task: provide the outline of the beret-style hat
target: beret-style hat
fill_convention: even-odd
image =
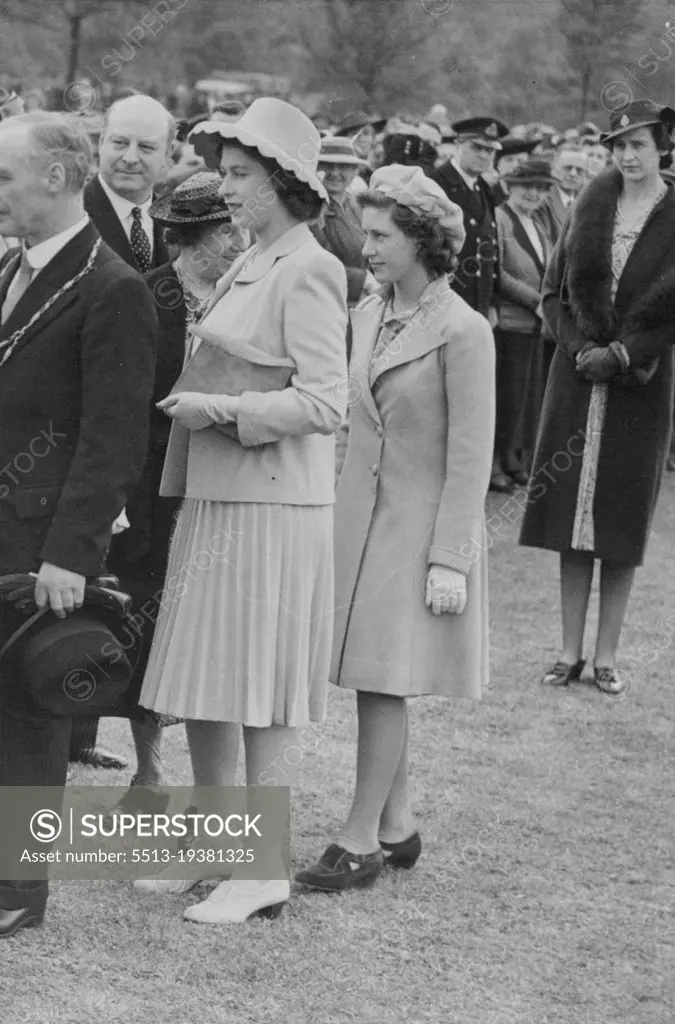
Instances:
[[[462,209],[449,199],[441,187],[424,173],[421,168],[394,164],[377,169],[371,176],[369,190],[382,193],[398,204],[421,216],[426,216],[438,222],[448,237],[455,254],[460,253],[466,237]]]

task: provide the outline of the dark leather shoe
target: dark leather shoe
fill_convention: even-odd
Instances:
[[[514,482],[502,472],[498,473],[494,473],[491,477],[489,487],[490,490],[502,493],[511,493],[514,488]]]
[[[296,882],[307,887],[324,891],[343,891],[353,888],[367,887],[374,883],[384,866],[384,856],[381,849],[371,854],[353,854],[337,844],[331,844],[317,862],[295,876]]]
[[[397,843],[380,842],[384,855],[384,863],[387,867],[410,869],[415,865],[421,854],[422,847],[420,834],[417,830],[407,839]]]
[[[137,784],[137,776],[133,776],[128,789],[106,815],[104,821],[109,828],[112,824],[111,815],[124,813],[131,814],[160,814],[164,812],[170,801],[170,794],[163,791]],[[192,807],[185,812],[196,811],[196,808]]]
[[[128,760],[122,756],[110,751],[103,747],[99,746],[93,749],[86,749],[80,752],[76,760],[79,763],[97,768],[116,770],[121,770],[128,766]]]
[[[42,907],[40,909],[24,908],[13,910],[8,910],[0,908],[0,937],[10,937],[20,930],[36,927],[42,924],[46,908]]]
[[[576,663],[570,664],[563,661],[557,661],[553,666],[542,678],[542,683],[548,685],[560,687],[564,687],[568,686],[570,682],[578,681],[582,674],[585,663],[585,659],[580,659]]]

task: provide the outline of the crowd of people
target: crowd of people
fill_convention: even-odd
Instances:
[[[675,198],[668,178],[675,111],[644,100],[612,113],[606,133],[590,122],[560,134],[542,125],[509,127],[489,115],[449,122],[440,104],[424,118],[374,118],[359,110],[321,128],[291,103],[263,96],[246,108],[231,104],[179,124],[156,98],[135,93],[115,101],[95,127],[75,114],[23,110],[13,94],[0,107],[0,452],[8,476],[0,492],[0,597],[4,578],[34,572],[35,604],[65,622],[86,605],[92,580],[120,587],[134,602],[130,680],[106,712],[130,718],[137,766],[118,810],[163,811],[162,730],[185,726],[196,787],[233,786],[242,734],[248,784],[257,785],[302,729],[325,716],[329,681],[358,694],[357,772],[352,803],[342,831],[295,879],[310,890],[340,890],[372,884],[385,868],[412,868],[423,849],[409,793],[408,698],[415,696],[479,697],[489,678],[486,495],[492,488],[524,511],[520,542],[560,554],[563,646],[542,682],[565,687],[582,677],[585,621],[596,559],[600,564],[600,612],[591,679],[604,694],[622,693],[617,651],[634,573],[643,560],[669,442],[673,411],[671,319],[675,300]],[[100,746],[91,714],[49,714],[25,655],[8,658],[5,649],[31,643],[16,605],[0,600],[0,785],[64,786],[69,761],[124,768],[126,760]],[[224,924],[278,914],[291,895],[280,854],[278,879],[226,878],[183,915],[193,922]],[[0,881],[0,936],[42,923],[48,894],[46,881]],[[135,882],[138,891],[181,895],[198,884],[165,876]],[[43,458],[33,446],[47,428],[54,441]]]

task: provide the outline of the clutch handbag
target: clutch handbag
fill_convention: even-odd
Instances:
[[[296,365],[292,360],[272,356],[256,348],[217,337],[196,324],[191,330],[199,339],[199,345],[186,364],[170,394],[189,391],[207,394],[223,394],[237,396],[249,391],[264,393],[284,389],[288,386]],[[217,425],[216,429],[230,438],[238,440],[237,424]]]

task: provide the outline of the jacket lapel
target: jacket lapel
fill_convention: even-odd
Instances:
[[[447,321],[448,308],[451,303],[458,301],[458,297],[451,287],[446,277],[433,281],[424,294],[417,309],[384,351],[382,357],[378,358],[374,373],[371,376],[371,386],[375,384],[384,373],[422,357],[444,344],[446,340],[441,331],[441,325]]]
[[[97,238],[97,232],[90,222],[40,271],[21,297],[7,320],[0,328],[0,341],[4,341],[17,330],[25,326],[31,319],[65,283],[77,274],[83,267]],[[27,343],[77,298],[77,290],[72,290],[67,292],[41,315],[31,327],[26,330],[15,351],[21,348]]]
[[[139,269],[128,238],[123,226],[101,184],[97,176],[90,183],[85,191],[85,207],[105,242],[122,259],[130,266],[139,271]]]
[[[520,219],[513,211],[506,202],[503,207],[504,211],[509,217],[513,227],[514,237],[518,242],[522,249],[526,251],[535,264],[540,274],[543,275],[545,267],[544,263],[534,247],[529,236],[525,230]],[[533,221],[536,230],[541,242],[544,254],[546,254],[546,248],[537,224]]]
[[[8,290],[15,273],[18,269],[21,257],[20,251],[18,251],[4,261],[4,265],[0,271],[0,311],[6,298]]]
[[[378,298],[373,297],[363,306],[352,309],[350,313],[352,328],[352,352],[349,367],[350,381],[354,382],[358,398],[378,426],[382,422],[371,392],[372,382],[370,368],[371,355],[377,339],[384,309],[384,303]]]

